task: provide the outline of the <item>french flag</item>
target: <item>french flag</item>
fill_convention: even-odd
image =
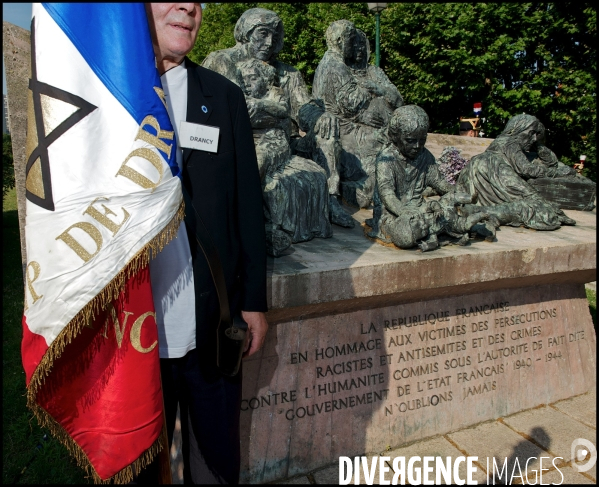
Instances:
[[[26,241],[27,259],[23,324],[22,361],[26,373],[28,404],[40,422],[62,441],[96,481],[130,482],[135,470],[151,460],[165,445],[162,437],[163,415],[156,320],[147,262],[176,236],[184,212],[176,153],[175,133],[169,118],[153,51],[145,8],[142,3],[46,3],[33,5],[31,33],[31,77],[29,82],[26,163]]]

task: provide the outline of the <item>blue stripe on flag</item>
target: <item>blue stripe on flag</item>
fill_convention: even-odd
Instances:
[[[79,51],[94,72],[109,90],[131,115],[139,125],[147,115],[152,115],[157,119],[161,129],[172,131],[173,128],[166,109],[153,88],[162,86],[155,63],[155,59],[145,7],[143,3],[43,3],[42,5]],[[174,175],[178,174],[179,170],[176,160],[176,151],[172,150],[168,163]]]

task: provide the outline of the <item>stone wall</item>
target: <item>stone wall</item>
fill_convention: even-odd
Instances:
[[[425,146],[437,159],[445,147],[452,146],[462,151],[461,154],[465,159],[469,160],[474,156],[485,151],[494,139],[478,137],[470,137],[454,135],[429,133],[427,136],[427,141]]]

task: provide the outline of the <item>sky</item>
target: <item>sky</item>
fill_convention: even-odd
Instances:
[[[28,30],[30,29],[32,3],[2,3],[3,13],[3,20]],[[2,58],[2,74],[3,82],[2,93],[6,95],[6,85],[4,65],[4,55]]]

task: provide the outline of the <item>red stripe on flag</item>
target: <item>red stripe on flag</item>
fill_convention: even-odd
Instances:
[[[160,382],[158,339],[148,266],[128,280],[124,289],[116,300],[95,318],[93,325],[84,328],[54,361],[50,374],[37,393],[37,403],[61,425],[84,452],[98,475],[103,479],[108,479],[136,460],[153,445],[161,433],[163,403]],[[39,347],[36,339],[28,338],[28,342]],[[39,354],[39,349],[35,349],[29,355]]]
[[[35,370],[41,361],[48,348],[46,341],[42,336],[31,332],[26,322],[26,318],[24,315],[22,320],[23,336],[21,346],[21,353],[23,366],[26,374],[26,384],[28,385]]]

